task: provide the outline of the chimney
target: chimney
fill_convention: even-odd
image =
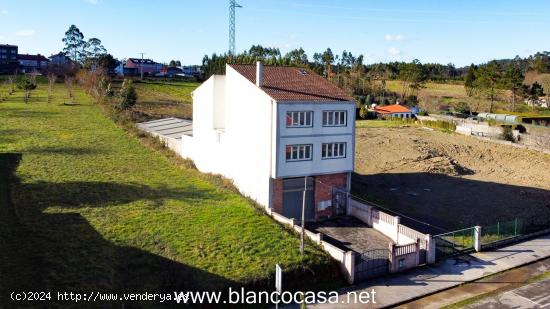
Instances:
[[[260,87],[263,85],[264,73],[264,67],[262,62],[261,61],[257,61],[256,66],[256,84],[259,88]]]

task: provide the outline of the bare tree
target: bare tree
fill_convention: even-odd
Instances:
[[[65,76],[65,83],[67,90],[68,97],[71,103],[73,102],[74,94],[73,96],[74,78],[70,76]]]
[[[51,102],[53,95],[53,89],[57,79],[57,75],[54,73],[50,72],[47,76],[48,80],[48,103],[52,103]]]

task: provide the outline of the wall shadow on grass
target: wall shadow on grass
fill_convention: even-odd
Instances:
[[[24,204],[27,205],[37,211],[41,211],[48,207],[80,208],[83,207],[102,207],[122,205],[141,200],[151,201],[153,205],[161,206],[165,199],[174,199],[192,202],[204,199],[211,199],[216,193],[211,190],[201,189],[194,186],[187,186],[185,189],[181,188],[172,188],[161,186],[154,188],[146,185],[134,183],[127,184],[106,182],[85,182],[77,181],[75,182],[63,182],[59,183],[43,182],[38,182],[27,184],[21,184],[14,193],[18,200],[24,200]]]
[[[473,180],[460,177],[454,177],[441,174],[423,173],[385,173],[369,175],[354,174],[352,178],[352,191],[354,195],[365,196],[381,203],[388,208],[397,212],[431,224],[449,231],[477,225],[486,226],[517,218],[528,218],[536,216],[550,216],[550,191],[544,189]],[[440,229],[424,225],[402,217],[402,223],[427,233],[438,234],[445,232]]]
[[[79,207],[111,207],[139,200],[148,200],[162,204],[162,200],[167,198],[180,199],[207,198],[212,200],[212,192],[191,187],[183,189],[165,188],[153,188],[138,184],[124,184],[101,182],[75,182],[53,183],[49,182],[23,183],[13,179],[16,163],[9,171],[14,192],[15,212],[7,213],[3,204],[0,214],[0,307],[27,306],[32,307],[37,304],[10,303],[9,293],[14,290],[48,291],[57,292],[70,291],[88,293],[92,291],[116,293],[128,292],[171,293],[175,291],[227,291],[228,286],[237,289],[244,285],[247,289],[273,291],[272,278],[259,278],[255,281],[236,282],[225,277],[176,260],[177,255],[172,248],[154,245],[160,252],[152,252],[127,245],[113,237],[106,239],[87,219],[77,212]],[[303,288],[305,282],[316,284],[322,275],[328,273],[334,274],[335,267],[329,271],[325,265],[315,265],[285,274],[285,289]],[[125,308],[149,308],[182,306],[171,302],[166,304],[134,302],[125,302]],[[101,303],[93,307],[121,308],[122,302],[112,303]],[[52,213],[43,210],[56,206],[63,207],[65,212]],[[47,304],[51,307],[76,306],[73,302]],[[139,234],[132,235],[138,243]],[[190,243],[188,250],[195,250]]]
[[[45,213],[41,211],[43,207],[60,202],[79,191],[83,201],[99,206],[104,203],[122,203],[142,198],[158,198],[177,197],[182,191],[161,189],[155,190],[143,186],[133,185],[118,185],[106,183],[71,183],[51,184],[41,183],[29,185],[19,183],[15,178],[14,173],[21,158],[21,154],[0,154],[0,307],[34,307],[37,303],[11,302],[8,295],[13,291],[50,291],[54,293],[66,291],[89,293],[93,291],[109,293],[131,292],[136,293],[172,293],[180,290],[184,291],[221,290],[231,286],[237,288],[240,284],[220,276],[137,248],[116,244],[107,240],[83,217],[77,213]],[[125,302],[126,308],[159,307],[176,307],[175,303],[171,302],[164,304],[155,303]],[[14,185],[17,191],[24,190],[26,199],[18,198],[24,202],[13,209],[10,189]],[[48,302],[47,307],[74,306],[74,302],[54,302]],[[122,302],[114,303],[96,303],[101,307],[120,307]],[[37,207],[33,212],[21,211],[20,207]],[[50,202],[42,202],[53,197],[58,197]],[[76,206],[79,200],[70,200]]]

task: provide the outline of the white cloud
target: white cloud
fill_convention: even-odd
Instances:
[[[388,54],[393,55],[391,56],[396,56],[401,55],[402,52],[398,49],[394,47],[392,47],[387,50]]]
[[[34,35],[35,34],[35,30],[31,29],[26,29],[24,30],[20,30],[15,32],[16,37],[17,36],[21,36],[25,37]]]
[[[405,40],[405,37],[403,35],[399,34],[394,35],[388,34],[387,33],[384,37],[385,40],[388,41],[401,41]]]
[[[9,12],[5,9],[1,9],[0,12],[1,15],[7,15],[8,13]]]
[[[88,3],[94,5],[98,4],[99,0],[84,0]]]

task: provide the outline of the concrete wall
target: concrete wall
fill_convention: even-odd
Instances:
[[[339,262],[341,270],[350,284],[354,283],[355,261],[355,255],[353,251],[345,251],[323,240],[323,233],[314,233],[308,230],[305,230],[305,235],[314,242],[320,245],[323,250],[329,254],[333,259]],[[299,233],[301,232],[301,226],[295,224],[294,219],[290,219],[283,216],[270,209],[267,209],[267,214],[280,223]]]
[[[228,157],[228,161],[224,162],[228,167],[228,174],[242,193],[252,198],[262,205],[268,207],[270,203],[270,182],[273,145],[273,138],[275,129],[273,118],[275,104],[268,95],[258,87],[229,66],[226,66],[225,105],[225,128],[228,147],[226,151],[220,153],[221,157]]]
[[[403,271],[413,268],[419,265],[419,245],[418,241],[413,243],[399,246],[395,245],[390,245],[390,271],[391,273]]]
[[[375,207],[364,202],[351,198],[348,207],[347,214],[357,218],[381,233],[392,239],[396,246],[404,246],[419,242],[418,243],[418,253],[422,250],[426,250],[426,259],[427,263],[431,263],[435,262],[435,249],[432,248],[433,241],[431,235],[421,233],[400,223],[399,217],[390,215],[382,211],[375,209]]]

